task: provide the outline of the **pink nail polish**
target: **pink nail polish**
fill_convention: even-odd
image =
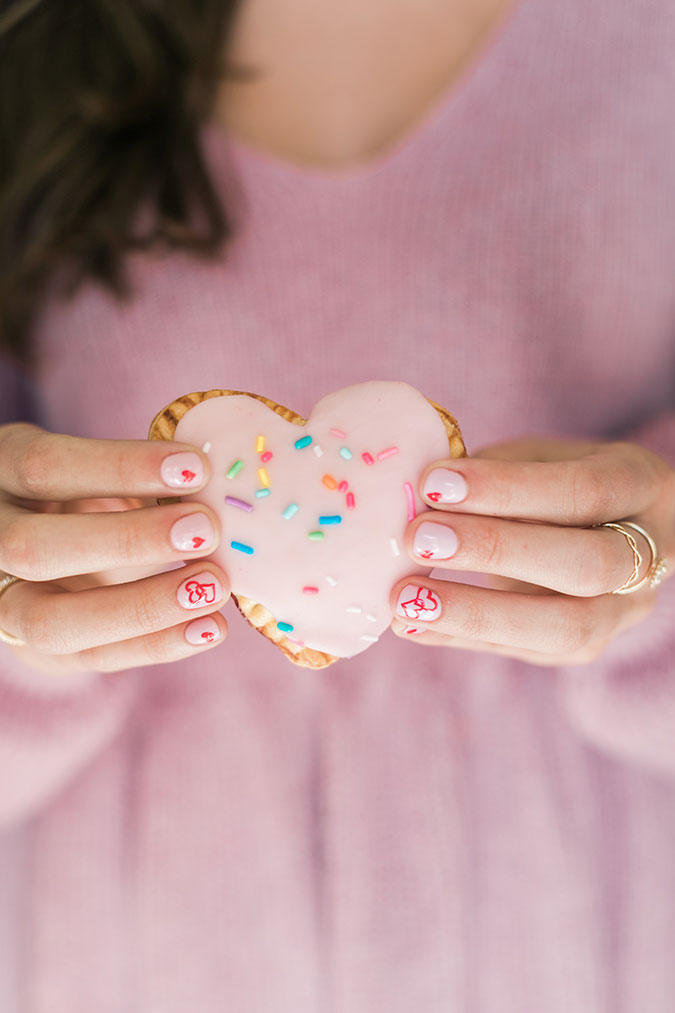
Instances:
[[[438,619],[442,612],[441,600],[435,592],[423,586],[409,584],[405,586],[399,595],[396,608],[397,614],[406,619],[416,621],[432,621]]]
[[[460,473],[452,470],[439,468],[431,471],[427,477],[424,487],[424,496],[433,503],[455,503],[462,502],[468,494],[468,486],[466,481]]]
[[[423,559],[449,559],[455,554],[458,548],[458,541],[455,531],[449,526],[434,522],[422,522],[415,531],[413,543],[413,549],[416,555]]]
[[[200,512],[190,514],[181,518],[175,522],[171,529],[170,536],[171,542],[174,548],[180,551],[200,551],[204,553],[209,551],[215,540],[215,533],[210,520],[206,514]]]
[[[222,635],[217,623],[211,616],[204,616],[189,623],[184,632],[185,638],[187,642],[193,645],[203,645],[212,643],[222,638]]]
[[[224,596],[222,586],[214,574],[207,572],[201,572],[181,583],[177,591],[177,601],[184,609],[196,609],[219,602]]]
[[[204,473],[202,459],[195,452],[180,452],[168,456],[161,462],[161,478],[166,485],[173,488],[198,487],[203,481]]]

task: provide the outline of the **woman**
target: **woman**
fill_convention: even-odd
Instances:
[[[52,1013],[100,1010],[391,1011],[666,1011],[672,1007],[675,649],[672,621],[675,505],[673,97],[675,14],[664,0],[558,4],[551,0],[417,5],[184,4],[170,10],[118,1],[73,11],[54,2],[6,8],[4,73],[14,81],[2,128],[12,140],[5,181],[4,424],[0,430],[0,565],[10,577],[0,598],[2,825],[21,829],[26,870],[17,925],[17,1007]],[[229,631],[220,610],[229,593],[226,572],[170,539],[174,522],[196,514],[191,504],[155,505],[176,480],[170,453],[194,453],[208,480],[208,458],[199,448],[145,443],[149,420],[174,396],[215,386],[261,392],[304,413],[326,391],[371,378],[407,380],[458,415],[472,457],[458,469],[430,460],[445,493],[407,531],[411,567],[429,537],[445,553],[434,576],[419,578],[442,602],[437,618],[411,642],[392,587],[392,631],[364,654],[316,674],[294,668],[234,616]],[[189,644],[177,591],[185,578],[205,571],[221,582],[222,601],[199,611],[221,634],[210,646]],[[117,268],[123,251],[134,291],[125,300]],[[219,79],[218,53],[243,73]],[[218,520],[205,506],[199,515],[219,538]]]

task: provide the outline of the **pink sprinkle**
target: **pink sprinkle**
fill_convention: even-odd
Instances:
[[[272,452],[268,451],[267,451],[262,454],[261,455],[260,459],[262,463],[266,463],[271,460],[273,456]]]
[[[287,636],[286,640],[302,648],[305,646],[305,642],[288,637]]]
[[[343,439],[346,437],[346,433],[340,429],[334,428],[330,430],[330,434],[338,438]]]
[[[346,500],[346,504],[348,509],[355,509],[355,501],[354,494],[350,492],[347,495]]]
[[[312,586],[306,586],[302,589],[304,594],[314,595],[319,593],[319,588]]]
[[[374,459],[369,452],[364,452],[361,456],[365,463],[370,466],[374,464]]]
[[[347,481],[344,481],[344,480],[339,483],[338,487],[338,491],[342,492],[346,492],[348,485]]]
[[[408,521],[412,521],[415,517],[415,505],[413,489],[410,482],[404,482],[404,488],[407,500],[408,512],[407,517]]]
[[[382,451],[377,454],[377,460],[380,461],[390,457],[398,454],[399,450],[397,446],[392,446]]]

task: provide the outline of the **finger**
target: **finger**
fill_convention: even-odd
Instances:
[[[587,648],[595,641],[605,641],[643,619],[652,609],[655,596],[651,593],[624,597],[606,596],[587,599],[556,594],[540,595],[501,591],[428,578],[420,579],[413,577],[398,583],[393,589],[392,608],[394,615],[414,626],[472,641],[485,642],[561,656],[572,655]]]
[[[53,583],[17,582],[0,597],[0,628],[20,638],[29,647],[51,655],[72,654],[87,649],[158,632],[182,623],[187,616],[208,614],[223,606],[229,597],[230,589],[226,574],[218,567],[197,562],[188,566],[130,582],[78,591],[57,590]]]
[[[187,503],[112,512],[76,514],[36,514],[7,503],[0,503],[0,569],[30,581],[44,581],[113,568],[170,562],[185,558],[202,557],[214,551],[220,540],[220,522],[214,511],[205,504]]]
[[[578,459],[551,462],[480,459],[435,462],[423,472],[419,493],[429,505],[437,509],[580,526],[636,515],[647,509],[657,496],[663,481],[662,465],[657,457],[626,442],[603,445],[602,450]]]
[[[569,595],[592,597],[610,592],[620,587],[633,573],[634,557],[626,538],[618,532],[605,528],[592,529],[565,527],[465,514],[445,515],[440,510],[419,515],[407,528],[404,541],[413,561],[442,569],[453,569],[494,574],[542,586]],[[649,567],[649,558],[645,554],[640,575]]]
[[[21,499],[32,500],[65,500],[96,497],[123,497],[166,496],[168,490],[193,492],[203,487],[211,476],[208,455],[188,444],[162,441],[91,439],[52,433],[30,423],[14,423],[0,427],[0,481],[4,491]]]

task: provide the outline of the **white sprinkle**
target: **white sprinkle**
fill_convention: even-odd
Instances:
[[[337,581],[331,576],[326,576],[325,578],[329,585],[333,587],[337,586]]]
[[[372,636],[368,635],[364,635],[360,637],[360,640],[363,641],[371,643],[377,642],[379,638],[377,637]]]
[[[211,446],[212,445],[210,441],[206,441],[201,450],[205,453],[209,453]]]
[[[346,608],[346,612],[350,613],[359,614],[362,612],[362,608],[357,606],[350,606]]]
[[[323,451],[321,447],[317,444],[315,444],[313,449],[317,457],[319,458],[323,455]]]
[[[399,557],[400,553],[400,550],[396,540],[393,536],[390,540],[390,544],[394,555]]]
[[[368,621],[375,622],[377,621],[375,616],[371,614],[366,614],[366,618]]]

